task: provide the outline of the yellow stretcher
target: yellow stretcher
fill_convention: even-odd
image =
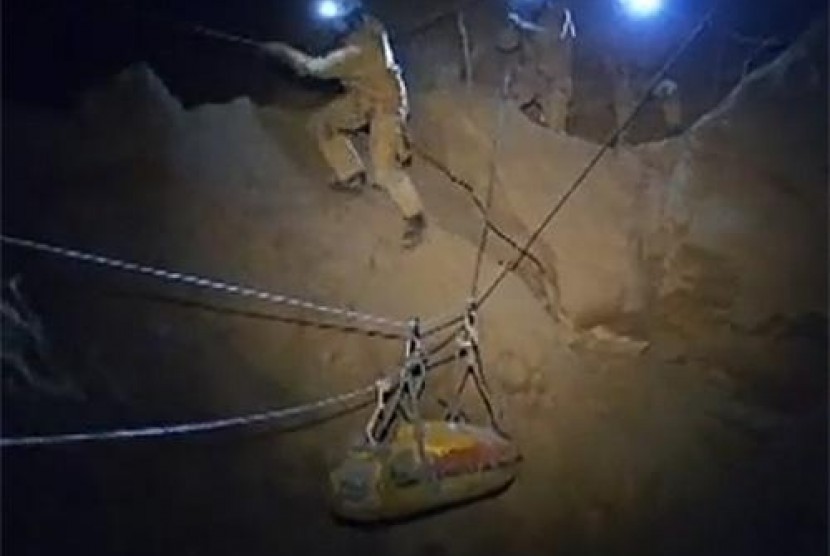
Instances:
[[[427,462],[423,464],[419,452],[415,426],[410,423],[401,424],[396,430],[394,436],[381,445],[352,448],[343,461],[330,475],[332,509],[336,516],[353,522],[373,522],[401,519],[433,510],[474,500],[500,492],[514,480],[521,457],[515,445],[491,429],[465,424],[440,421],[425,421],[421,424],[423,432],[423,449]]]

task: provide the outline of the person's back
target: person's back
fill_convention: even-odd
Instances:
[[[537,23],[541,31],[526,34],[529,46],[533,51],[534,60],[541,71],[551,78],[559,78],[570,73],[570,59],[574,35],[570,13],[562,3],[558,2],[554,4],[546,4],[539,15]]]
[[[336,77],[340,79],[347,91],[367,96],[367,100],[390,109],[396,109],[405,104],[406,95],[399,69],[394,59],[385,29],[379,21],[370,16],[365,16],[361,25],[345,38],[344,46],[356,48],[357,52],[355,56],[347,60],[338,68]]]
[[[519,55],[512,92],[522,109],[534,120],[561,131],[565,130],[569,105],[572,94],[572,52],[575,29],[571,14],[563,2],[545,2],[529,5],[525,2],[517,1],[511,7],[508,17],[510,24],[499,37],[499,49],[506,52],[513,50],[518,51]],[[532,116],[536,109],[540,112],[537,118]]]

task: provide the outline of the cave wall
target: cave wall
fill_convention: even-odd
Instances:
[[[714,110],[682,137],[632,148],[617,148],[608,153],[542,236],[537,249],[554,281],[561,312],[578,328],[615,324],[624,330],[646,336],[666,327],[690,333],[689,339],[777,328],[805,320],[818,324],[818,338],[826,318],[826,28],[818,23],[782,56],[750,75]],[[501,107],[487,90],[467,91],[459,87],[416,96],[416,137],[457,176],[473,185],[479,198],[485,198],[494,135],[499,135],[496,195],[492,217],[525,238],[532,229],[600,147],[590,142],[557,134],[527,123],[512,106]],[[498,128],[498,114],[506,112],[504,123]]]

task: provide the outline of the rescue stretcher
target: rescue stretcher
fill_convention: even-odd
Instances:
[[[400,519],[482,498],[500,492],[511,484],[515,478],[520,455],[514,444],[491,429],[472,425],[439,421],[423,422],[425,462],[421,462],[417,453],[414,426],[410,424],[400,425],[394,438],[382,446],[365,446],[354,448],[348,452],[343,462],[331,473],[332,509],[336,516],[349,521],[368,522]]]
[[[426,358],[422,350],[417,322],[412,327],[405,354],[406,360],[396,384],[379,383],[377,407],[366,426],[364,442],[348,450],[343,460],[330,474],[330,502],[333,515],[347,521],[361,523],[379,522],[402,519],[475,500],[499,493],[515,480],[521,456],[517,447],[506,435],[498,423],[482,368],[474,309],[471,305],[458,336],[457,362],[463,373],[454,397],[443,420],[421,420],[418,407],[427,372]],[[489,428],[464,422],[460,405],[462,390],[472,376],[491,420]]]

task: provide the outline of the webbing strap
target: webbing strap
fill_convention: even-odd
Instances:
[[[456,353],[457,367],[460,371],[461,376],[452,401],[448,406],[445,420],[452,422],[460,422],[462,413],[461,406],[463,393],[471,376],[488,415],[491,427],[502,436],[508,437],[501,425],[484,371],[484,367],[479,345],[479,339],[477,327],[477,315],[475,302],[471,300],[464,318],[464,323],[457,337],[458,349]]]
[[[398,413],[415,425],[417,434],[422,425],[419,407],[419,400],[424,388],[427,370],[427,355],[423,348],[419,319],[410,319],[410,334],[406,341],[404,351],[405,361],[401,368],[397,383],[393,387],[386,382],[378,382],[377,389],[376,407],[365,429],[367,443],[372,447],[385,442],[391,434]]]

